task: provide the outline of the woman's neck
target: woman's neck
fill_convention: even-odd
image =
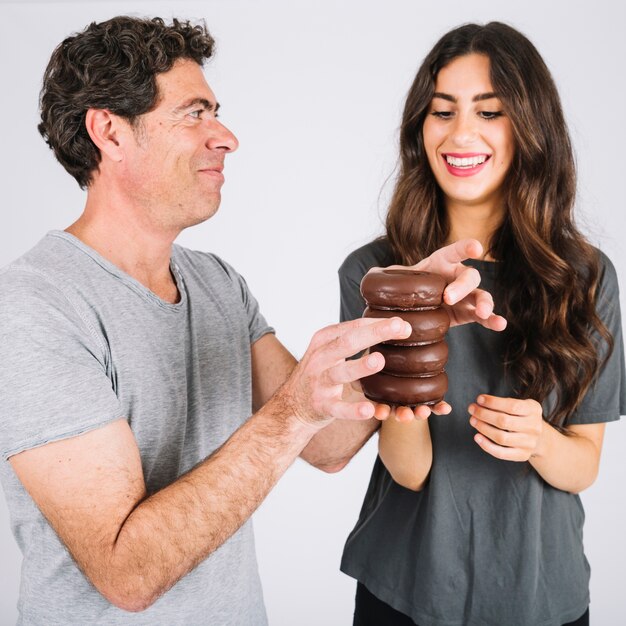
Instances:
[[[490,206],[468,206],[449,203],[446,208],[450,229],[447,244],[463,239],[470,238],[477,239],[482,244],[484,252],[483,260],[494,261],[489,252],[492,237],[502,222],[504,210]]]

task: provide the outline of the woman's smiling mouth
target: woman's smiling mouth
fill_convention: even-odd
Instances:
[[[448,171],[455,176],[471,176],[476,174],[482,170],[487,162],[491,158],[491,154],[481,153],[467,153],[463,154],[455,153],[443,153],[442,157]]]

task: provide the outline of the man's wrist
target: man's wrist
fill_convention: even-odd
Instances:
[[[317,420],[308,415],[298,407],[298,404],[284,387],[279,389],[265,406],[263,410],[267,412],[279,420],[289,434],[293,436],[301,435],[308,440],[334,420],[330,418],[322,420]]]

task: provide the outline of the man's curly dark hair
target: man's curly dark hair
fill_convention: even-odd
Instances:
[[[100,151],[91,140],[85,126],[85,118],[88,108],[106,109],[135,125],[137,117],[155,108],[159,97],[155,76],[171,69],[177,59],[190,59],[201,65],[213,54],[214,42],[203,23],[195,25],[175,19],[169,26],[160,18],[147,19],[119,16],[101,23],[92,23],[83,31],[67,38],[55,49],[45,72],[40,97],[41,121],[37,128],[59,161],[83,189],[89,185],[101,159]]]

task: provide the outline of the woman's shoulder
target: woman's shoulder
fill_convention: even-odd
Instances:
[[[599,273],[602,282],[613,286],[617,286],[617,273],[614,264],[606,253],[602,250],[596,247],[594,247],[598,255],[599,269]]]
[[[349,277],[359,282],[363,275],[372,267],[385,267],[394,263],[391,248],[386,237],[380,237],[356,249],[347,256],[339,268],[339,275],[342,277]]]
[[[619,293],[618,278],[616,269],[608,254],[598,247],[592,245],[591,248],[595,256],[590,259],[588,255],[584,258],[584,264],[578,268],[579,278],[587,283],[591,277],[589,273],[593,268],[596,272],[595,277],[597,288],[596,292],[601,300],[610,299]],[[583,261],[578,259],[573,261],[574,267]]]

